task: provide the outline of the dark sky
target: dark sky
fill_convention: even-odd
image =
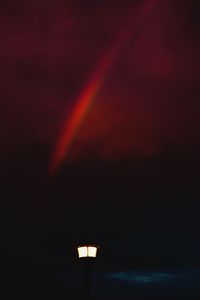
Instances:
[[[191,0],[135,1],[76,0],[40,1],[0,1],[0,74],[1,78],[0,99],[0,177],[2,254],[1,259],[3,263],[1,278],[6,291],[10,290],[17,299],[45,299],[47,287],[56,279],[47,274],[53,269],[58,275],[54,286],[64,290],[64,282],[73,277],[77,270],[74,247],[87,234],[101,245],[101,254],[96,269],[102,272],[117,272],[148,269],[185,268],[194,269],[200,267],[199,213],[200,129],[199,112],[200,81],[199,42],[200,26],[199,1]],[[48,171],[63,128],[78,105],[78,101],[97,72],[100,64],[112,52],[116,59],[111,59],[109,67],[100,79],[101,85],[92,101],[92,106],[81,122],[63,162],[53,176],[49,178]],[[35,278],[38,272],[47,277],[43,288]],[[112,287],[105,283],[102,288],[112,296]],[[41,298],[34,298],[37,293]]]

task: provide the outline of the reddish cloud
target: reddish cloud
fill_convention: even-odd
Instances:
[[[83,159],[88,155],[108,160],[130,158],[139,158],[158,153],[164,144],[173,144],[192,153],[196,151],[197,140],[199,133],[199,48],[198,42],[199,28],[197,13],[198,1],[164,1],[158,5],[156,13],[148,21],[137,37],[133,36],[126,48],[122,51],[117,61],[108,75],[92,109],[73,145],[69,159]],[[131,1],[121,4],[114,1],[56,1],[26,1],[17,6],[11,1],[1,6],[1,81],[1,118],[3,125],[0,130],[1,154],[21,148],[25,148],[31,141],[39,145],[46,145],[51,153],[67,115],[71,112],[80,91],[87,83],[91,74],[102,57],[111,46],[127,20],[127,16],[132,7],[137,17],[137,10],[146,2]]]
[[[72,149],[69,159],[82,159],[93,155],[108,160],[129,158],[136,159],[158,154],[165,145],[172,144],[178,147],[179,151],[184,153],[189,151],[198,153],[197,142],[199,131],[199,106],[198,101],[199,91],[198,86],[199,82],[198,73],[199,64],[198,57],[199,46],[194,31],[193,25],[186,23],[185,18],[187,11],[187,5],[182,5],[182,10],[178,12],[178,6],[168,2],[164,2],[157,11],[155,16],[148,22],[138,38],[133,38],[128,46],[121,54],[96,101]],[[191,31],[194,35],[191,40]]]

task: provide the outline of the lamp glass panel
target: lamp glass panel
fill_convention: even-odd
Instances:
[[[96,257],[97,253],[97,247],[93,246],[88,246],[88,256],[91,257]]]
[[[87,257],[87,246],[82,246],[84,247],[78,247],[78,254],[79,258],[86,257]]]

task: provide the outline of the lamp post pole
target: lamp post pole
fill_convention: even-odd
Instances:
[[[84,295],[84,300],[91,300],[91,269],[95,260],[97,253],[98,245],[84,244],[82,246],[78,246],[77,251],[78,249],[78,256],[80,260],[83,265],[84,273],[85,288]]]
[[[89,263],[86,262],[85,267],[85,271],[84,269],[85,273],[85,295],[84,299],[86,300],[90,300],[91,298],[91,269]]]

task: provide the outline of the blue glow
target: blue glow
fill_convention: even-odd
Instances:
[[[143,284],[156,283],[168,283],[176,280],[177,279],[177,275],[169,273],[157,272],[138,272],[128,271],[126,272],[114,273],[110,275],[113,278],[119,279],[125,281],[131,281],[137,283]],[[179,278],[181,276],[180,274]]]
[[[127,271],[115,273],[109,273],[106,277],[112,278],[123,282],[136,284],[143,285],[147,285],[178,286],[186,285],[188,286],[199,285],[200,279],[200,270],[173,270],[171,271],[162,271],[158,272],[152,271]]]

